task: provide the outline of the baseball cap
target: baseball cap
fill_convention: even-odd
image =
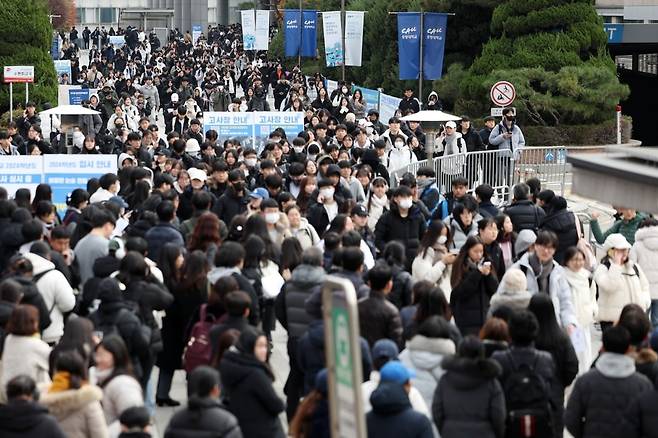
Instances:
[[[390,360],[397,360],[399,350],[395,342],[389,339],[381,339],[376,341],[372,348],[372,356],[373,360],[375,360],[384,357]]]
[[[445,126],[447,128],[449,127],[454,129],[455,127],[456,129],[456,123],[453,121],[448,121]]]
[[[191,138],[187,140],[186,145],[185,151],[188,152],[198,152],[201,150],[198,142],[195,138]]]
[[[114,204],[120,207],[121,208],[128,208],[129,206],[121,197],[117,196],[112,196],[114,197],[109,198],[107,202]]]
[[[326,172],[326,176],[331,176],[335,175],[340,176],[340,168],[338,165],[334,164],[330,164],[327,169]]]
[[[196,168],[191,168],[187,170],[190,178],[191,181],[195,179],[206,182],[207,176],[206,172],[200,169]]]
[[[392,382],[394,383],[403,384],[407,382],[412,378],[416,376],[415,372],[411,369],[405,367],[400,361],[394,360],[387,363],[381,368],[380,373],[381,382]]]
[[[368,214],[367,210],[364,206],[359,204],[359,205],[354,206],[351,211],[351,215],[356,215],[365,217],[369,215]]]
[[[249,194],[249,197],[256,199],[269,199],[269,195],[268,191],[264,188],[262,187],[258,187]]]

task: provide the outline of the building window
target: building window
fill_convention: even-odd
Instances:
[[[116,20],[116,9],[114,8],[100,8],[100,23],[114,23]]]
[[[651,74],[656,75],[658,71],[657,67],[658,59],[658,54],[639,54],[638,57],[638,71]]]
[[[78,8],[76,8],[76,15],[77,19],[76,22],[81,24],[86,22],[85,9],[80,7]]]

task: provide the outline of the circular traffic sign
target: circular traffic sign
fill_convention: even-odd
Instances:
[[[516,92],[514,86],[510,82],[504,81],[499,81],[493,85],[490,91],[490,95],[491,99],[494,104],[502,107],[510,105],[514,101],[516,96]]]

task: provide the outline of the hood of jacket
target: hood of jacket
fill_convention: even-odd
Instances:
[[[474,388],[480,385],[485,381],[493,379],[499,376],[502,372],[500,365],[495,360],[487,359],[474,359],[450,356],[443,360],[442,366],[447,373],[442,377],[447,380],[456,388],[462,390]]]
[[[635,235],[636,242],[640,242],[650,250],[653,251],[658,251],[658,226],[651,226],[638,229]]]
[[[290,281],[301,287],[317,285],[323,282],[326,276],[326,271],[322,267],[303,264],[301,264],[294,269]]]
[[[26,302],[26,301],[31,302],[35,299],[35,296],[40,293],[37,288],[31,280],[25,277],[21,276],[15,276],[10,278],[22,285],[23,301]]]
[[[411,408],[411,404],[407,393],[402,385],[394,382],[382,382],[372,393],[370,397],[370,401],[374,412],[380,415],[389,415],[398,413]]]
[[[428,101],[430,101],[432,97],[435,97],[438,101],[438,94],[434,91],[432,91],[428,96]]]
[[[48,413],[48,409],[35,402],[20,400],[16,400],[6,405],[0,406],[0,430],[4,430],[11,431],[15,433],[27,433],[36,427],[37,424],[45,420]]]
[[[41,395],[39,402],[48,408],[51,414],[59,419],[64,418],[83,408],[93,402],[102,400],[103,396],[102,390],[98,386],[86,384],[77,389],[66,390],[59,392],[46,392]]]
[[[234,347],[233,347],[227,351],[221,362],[220,367],[221,378],[223,383],[228,386],[234,387],[238,385],[250,376],[252,373],[260,371],[264,366],[257,361],[254,357],[250,357],[240,352]]]
[[[573,214],[565,209],[555,211],[546,216],[543,221],[543,225],[548,225],[553,231],[560,232],[565,232],[570,230],[575,229],[575,218]]]
[[[611,378],[618,378],[616,379],[626,378],[634,374],[635,370],[635,363],[632,357],[620,354],[605,352],[603,352],[595,364],[595,368],[605,376]]]
[[[416,335],[407,343],[406,347],[409,351],[409,357],[414,366],[418,369],[425,370],[431,370],[439,366],[444,356],[455,354],[455,345],[452,340],[443,338],[430,338],[420,335]]]
[[[23,255],[32,263],[33,267],[33,274],[37,275],[48,270],[55,269],[55,265],[50,261],[36,254],[32,253],[27,253]]]
[[[235,273],[241,273],[240,269],[236,267],[230,267],[232,268],[224,267],[215,267],[207,273],[207,277],[210,283],[213,284],[219,280],[220,278],[229,276]]]

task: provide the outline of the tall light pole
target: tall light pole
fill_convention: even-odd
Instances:
[[[346,56],[345,49],[346,45],[345,44],[345,24],[346,20],[345,15],[345,0],[341,0],[341,23],[342,35],[341,34],[342,41],[342,54],[343,58],[341,68],[341,76],[343,83],[345,80]]]

